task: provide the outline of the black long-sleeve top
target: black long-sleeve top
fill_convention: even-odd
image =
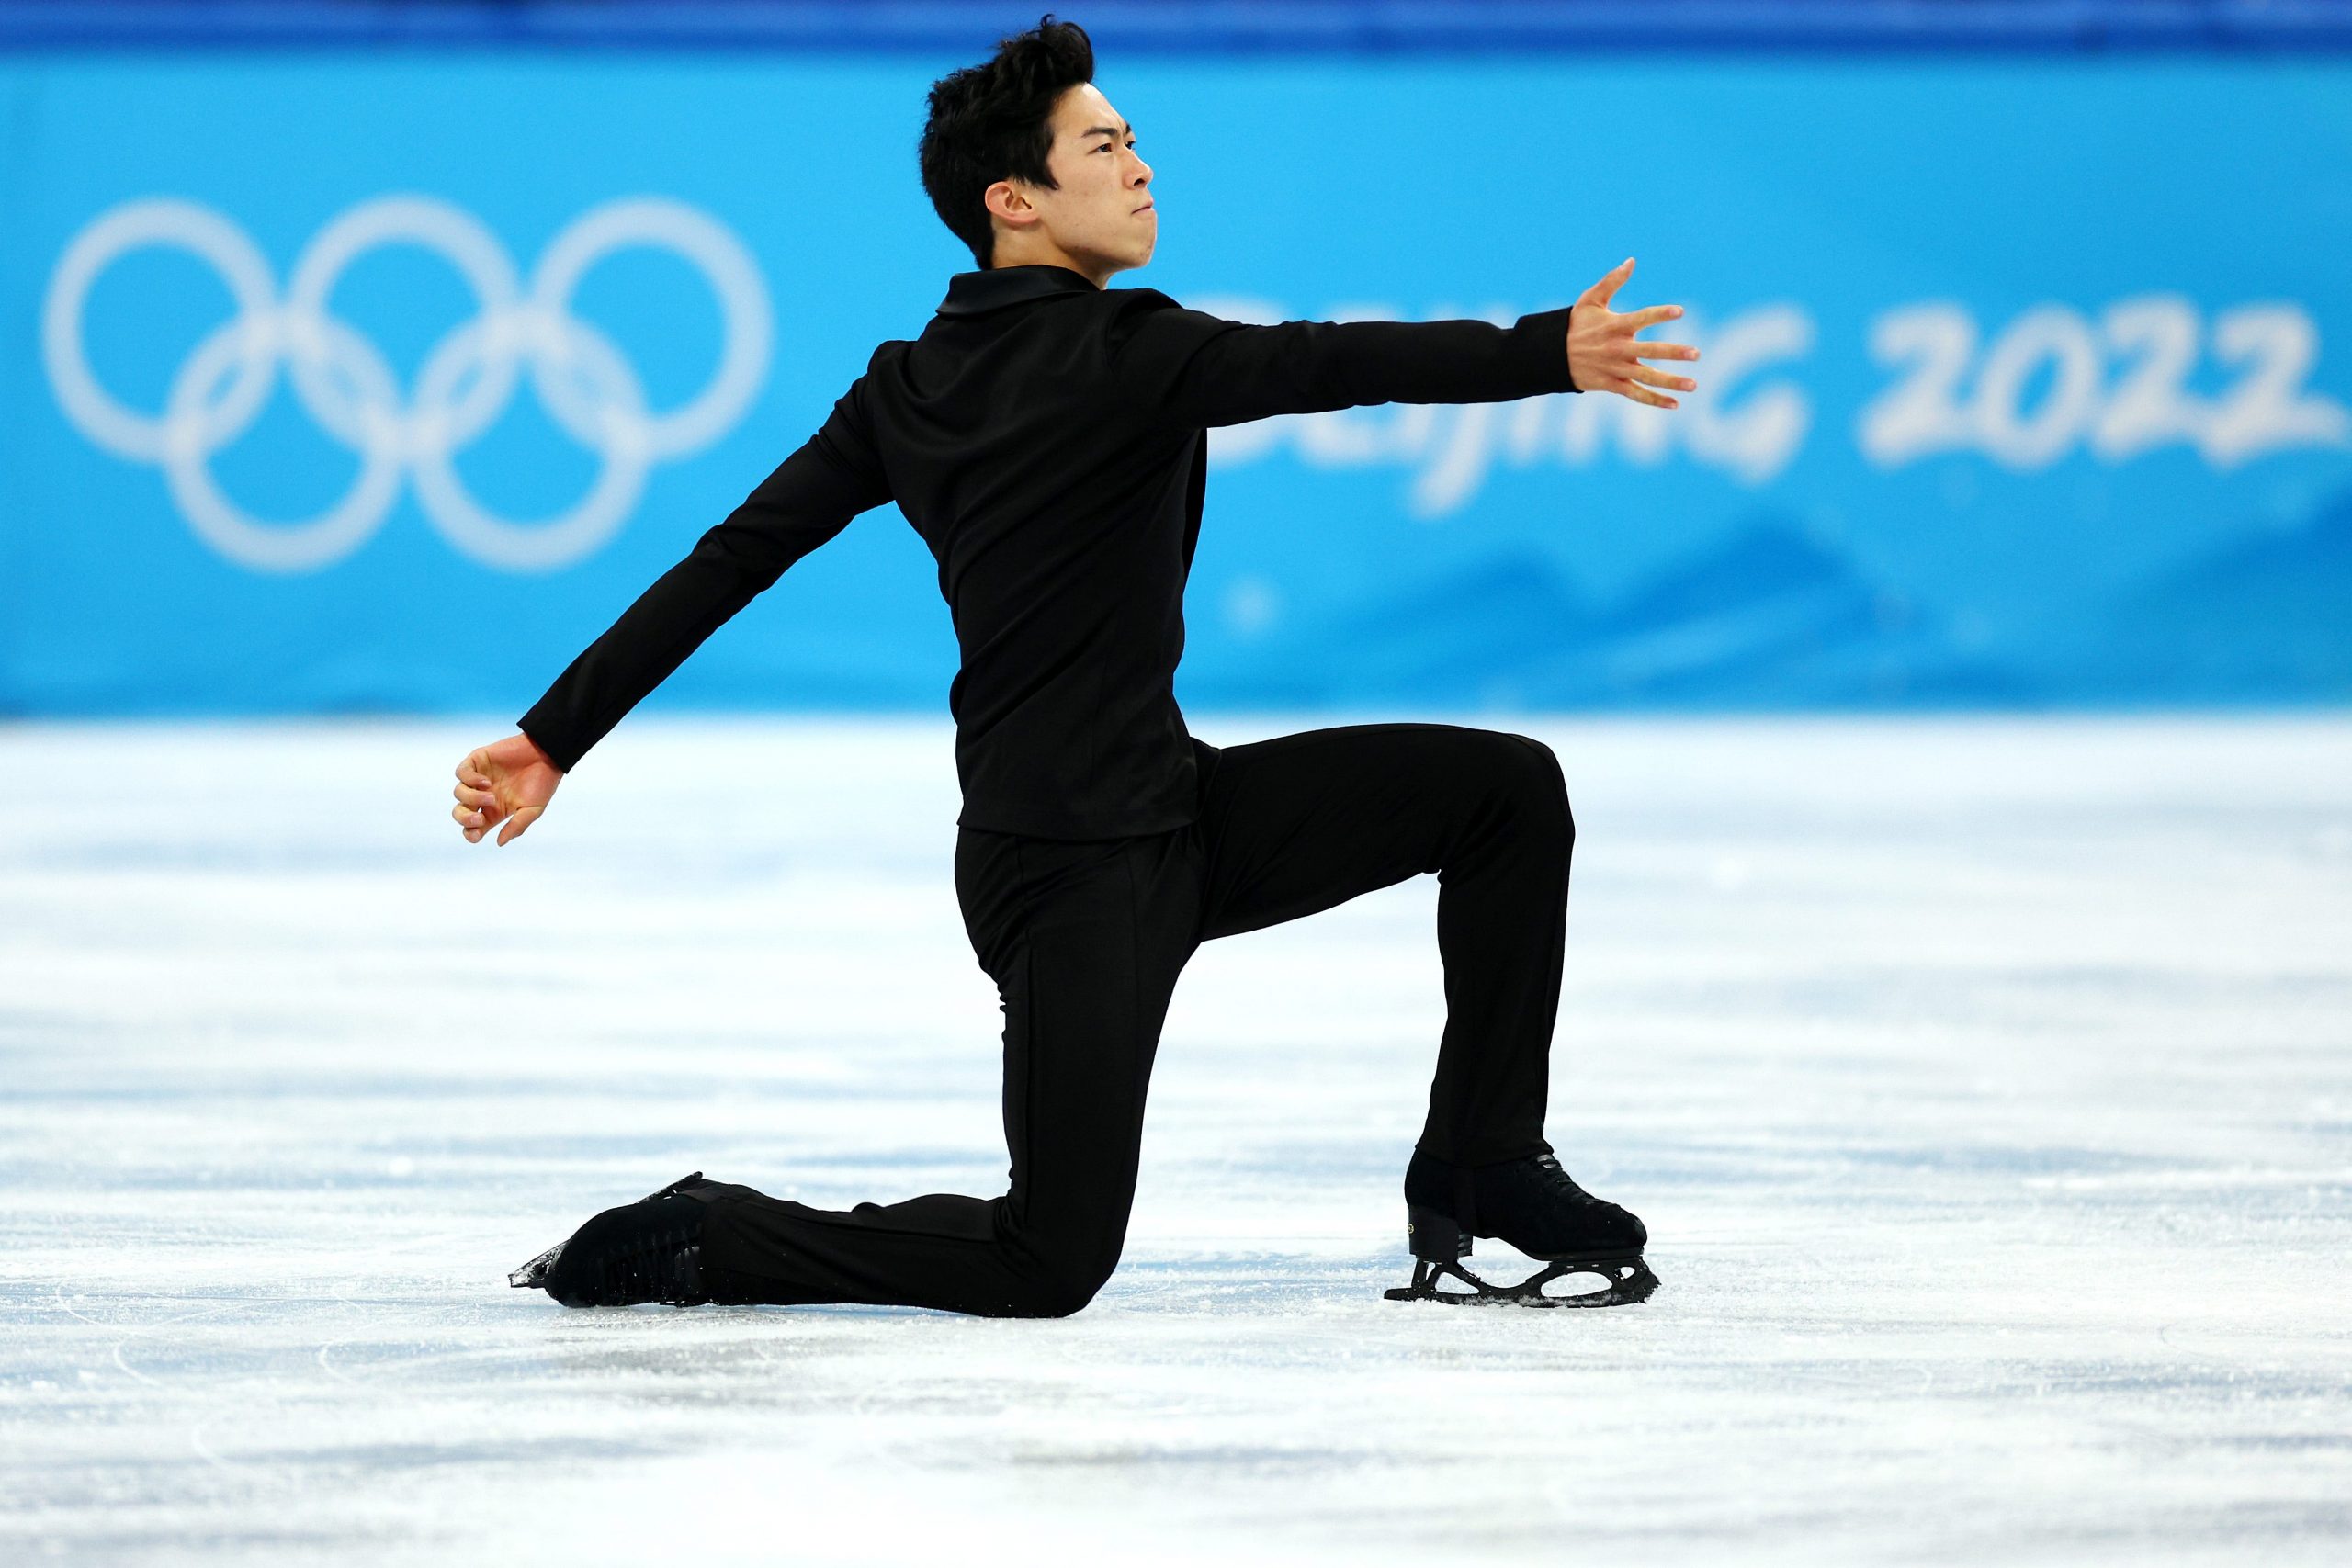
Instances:
[[[920,337],[883,343],[819,429],[578,656],[518,724],[565,772],[717,628],[860,513],[894,500],[936,557],[962,659],[949,692],[965,827],[1067,840],[1107,839],[1180,827],[1195,818],[1195,756],[1171,687],[1184,642],[1182,602],[1204,509],[1207,428],[1281,414],[1373,404],[1501,401],[1575,388],[1565,354],[1570,307],[1522,315],[1509,328],[1480,321],[1240,323],[1187,309],[1153,288],[1107,289],[1060,265],[1029,265],[959,273]]]

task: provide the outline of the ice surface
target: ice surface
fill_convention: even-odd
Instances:
[[[1476,1312],[1381,1301],[1408,1273],[1398,1183],[1442,1019],[1430,876],[1200,952],[1168,1021],[1128,1258],[1093,1306],[1071,1320],[997,1321],[865,1308],[566,1311],[503,1277],[592,1213],[696,1169],[826,1204],[1002,1187],[996,996],[967,948],[949,878],[956,797],[947,730],[925,722],[689,721],[643,714],[607,738],[516,845],[466,844],[447,816],[455,761],[507,723],[0,728],[0,1561],[1229,1562],[2341,1563],[2352,1546],[2352,719],[1482,722],[1545,738],[1563,758],[1580,826],[1550,1133],[1573,1175],[1646,1218],[1662,1289],[1647,1305],[1594,1313]],[[1209,716],[1197,729],[1222,744],[1336,721]]]

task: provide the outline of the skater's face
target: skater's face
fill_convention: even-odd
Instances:
[[[996,223],[994,266],[1048,262],[1085,273],[1100,287],[1112,273],[1146,265],[1157,243],[1157,214],[1149,186],[1153,171],[1136,153],[1135,133],[1097,86],[1082,83],[1061,95],[1050,121],[1053,136],[1046,165],[1059,185],[1054,190],[1019,180],[999,181],[984,197]]]

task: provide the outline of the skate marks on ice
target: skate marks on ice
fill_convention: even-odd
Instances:
[[[38,1562],[443,1562],[521,1554],[661,1561],[689,1495],[714,1559],[832,1561],[1447,1562],[1576,1547],[1698,1562],[2334,1562],[2352,1545],[2352,1345],[2344,1333],[2352,1169],[2352,728],[2340,723],[1501,724],[1555,745],[1580,826],[1551,1134],[1569,1171],[1648,1222],[1659,1292],[1623,1311],[1462,1313],[1379,1299],[1408,1275],[1400,1177],[1442,1010],[1429,877],[1201,952],[1170,1010],[1128,1258],[1092,1308],[1067,1322],[993,1323],[885,1308],[564,1311],[503,1276],[593,1213],[695,1167],[824,1205],[1001,1186],[993,992],[969,958],[947,876],[954,803],[946,731],[847,725],[626,726],[529,840],[500,852],[444,840],[447,759],[473,741],[459,727],[11,728],[0,749],[0,1558]],[[249,809],[254,774],[318,778],[332,799],[262,822]],[[692,814],[667,809],[680,765],[763,782]],[[1219,742],[1317,723],[1200,723]],[[1514,1257],[1482,1239],[1480,1270],[1516,1279]]]

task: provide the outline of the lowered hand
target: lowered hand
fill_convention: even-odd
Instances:
[[[474,750],[458,765],[453,814],[469,842],[478,841],[491,826],[503,823],[496,841],[501,847],[521,834],[545,810],[563,774],[527,734],[519,732],[498,742]]]

